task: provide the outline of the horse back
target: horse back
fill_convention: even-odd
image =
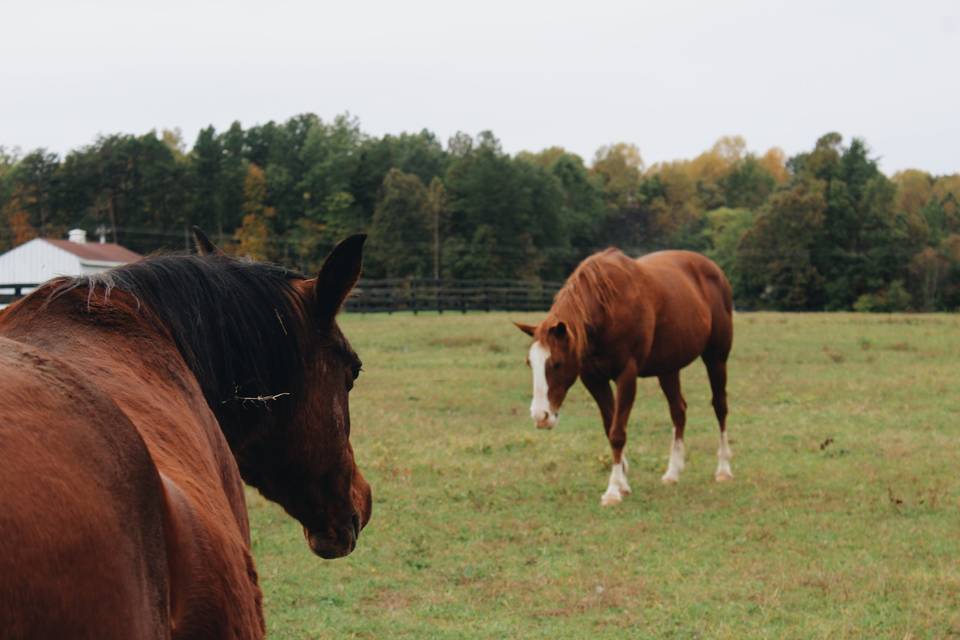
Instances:
[[[133,424],[114,402],[64,362],[34,348],[0,336],[0,449],[4,457],[0,470],[0,615],[3,638],[166,638],[171,634],[167,623],[169,589],[163,511],[164,500],[161,479],[146,446]]]

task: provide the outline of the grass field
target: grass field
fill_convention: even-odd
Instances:
[[[365,371],[351,397],[354,445],[359,463],[374,489],[374,514],[353,555],[330,563],[311,556],[296,523],[252,491],[248,498],[271,638],[940,638],[960,635],[960,316],[791,315],[750,313],[737,316],[729,386],[734,482],[713,482],[717,436],[704,368],[696,362],[682,376],[688,409],[686,468],[677,486],[662,486],[672,426],[655,380],[642,380],[627,436],[633,494],[615,509],[600,508],[609,470],[609,452],[594,403],[579,383],[570,393],[555,431],[537,432],[529,419],[530,375],[523,362],[528,340],[507,321],[538,319],[520,314],[344,316],[341,324],[363,359]]]

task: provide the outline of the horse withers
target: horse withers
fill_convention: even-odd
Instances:
[[[627,423],[635,397],[637,377],[657,377],[668,402],[674,427],[667,471],[662,478],[663,483],[676,483],[684,465],[684,432],[687,406],[680,388],[680,370],[700,356],[705,363],[713,395],[713,405],[721,433],[715,480],[730,480],[733,476],[730,465],[731,453],[727,437],[726,362],[731,349],[733,332],[731,287],[720,268],[703,255],[685,251],[659,251],[634,260],[612,248],[585,258],[560,289],[546,318],[537,325],[515,324],[534,339],[526,359],[533,372],[533,397],[530,414],[538,428],[550,429],[557,424],[559,410],[570,387],[580,378],[597,403],[612,451],[613,465],[608,486],[600,501],[605,506],[617,504],[631,491],[627,479],[628,464],[624,452]],[[616,395],[611,390],[610,381],[615,383]]]
[[[0,315],[0,636],[14,638],[263,638],[265,629],[242,483],[246,481],[300,522],[309,548],[324,559],[350,554],[371,514],[371,490],[355,463],[351,446],[348,395],[362,364],[337,325],[335,316],[360,275],[364,236],[349,237],[331,252],[316,278],[309,279],[279,267],[226,257],[199,234],[200,256],[153,257],[97,275],[53,280]]]

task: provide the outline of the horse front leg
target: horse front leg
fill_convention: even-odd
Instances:
[[[631,361],[620,374],[616,380],[617,390],[611,426],[607,434],[611,448],[613,464],[607,490],[601,497],[601,506],[612,506],[620,503],[625,495],[630,494],[630,488],[626,478],[627,463],[623,453],[626,442],[626,429],[630,413],[635,399],[637,372],[636,365]]]
[[[609,440],[614,418],[615,404],[614,396],[610,386],[610,381],[607,377],[600,375],[582,374],[581,378],[585,386],[591,394],[598,406],[601,416],[605,434]],[[621,448],[620,465],[615,464],[611,474],[609,486],[618,488],[621,496],[629,494],[631,490],[626,477],[629,467],[625,454]],[[608,488],[608,494],[612,490]]]

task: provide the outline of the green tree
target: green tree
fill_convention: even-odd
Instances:
[[[29,225],[38,230],[41,235],[59,235],[51,229],[52,217],[52,195],[59,164],[58,156],[43,149],[39,149],[24,156],[13,168],[13,178],[18,194],[21,210],[29,215]]]
[[[222,150],[221,163],[218,185],[218,199],[222,209],[223,223],[226,229],[233,229],[241,223],[244,204],[247,200],[246,191],[246,181],[249,175],[244,156],[244,132],[239,122],[234,122],[227,131],[220,135],[219,142]],[[266,196],[264,182],[264,201]]]
[[[211,126],[200,130],[190,155],[190,178],[194,188],[192,196],[191,221],[201,227],[216,235],[219,243],[223,243],[224,225],[223,206],[220,185],[222,178],[223,150],[214,128]]]
[[[537,279],[543,277],[557,277],[556,271],[544,270],[543,251],[561,245],[562,231],[558,213],[562,207],[563,194],[559,180],[543,168],[522,160],[512,158],[503,152],[497,139],[490,132],[482,132],[470,145],[459,139],[460,150],[453,157],[445,179],[448,202],[451,249],[444,251],[444,263],[449,274],[464,277]]]
[[[389,277],[426,276],[431,273],[432,241],[431,221],[428,215],[428,192],[418,176],[404,173],[398,169],[391,169],[384,179],[382,194],[375,211],[370,231],[370,248],[369,255],[371,266],[368,272],[374,275]]]
[[[755,156],[749,154],[734,165],[729,172],[720,179],[719,183],[724,195],[726,206],[732,208],[744,208],[756,210],[764,203],[776,187],[776,179]]]
[[[543,153],[553,156],[553,160],[544,167],[557,178],[562,190],[563,203],[560,213],[560,222],[562,233],[556,255],[549,256],[553,262],[560,261],[564,274],[571,272],[581,260],[591,253],[605,241],[605,230],[608,224],[609,211],[605,204],[603,191],[578,155],[566,152],[557,154],[555,149],[550,149]]]
[[[897,219],[894,213],[896,190],[894,185],[882,174],[864,142],[856,137],[846,149],[839,134],[831,133],[820,137],[813,151],[793,157],[788,163],[797,180],[816,180],[823,184],[826,203],[824,218],[811,249],[813,268],[824,280],[824,304],[827,309],[849,309],[860,296],[880,290],[893,280],[905,277],[905,266],[911,254],[911,248],[902,246],[903,239],[909,236],[907,220]]]
[[[822,304],[824,279],[815,266],[812,254],[824,223],[827,205],[822,182],[811,179],[796,181],[788,187],[776,192],[757,216],[754,226],[744,235],[737,251],[738,270],[747,304],[791,310],[816,309]]]
[[[719,208],[707,213],[704,231],[705,243],[705,254],[717,263],[726,274],[734,290],[735,299],[740,299],[744,291],[744,278],[738,258],[738,249],[745,236],[753,228],[755,215],[753,211],[746,209]]]
[[[664,163],[656,167],[645,179],[640,189],[643,215],[649,221],[647,242],[638,246],[676,248],[702,250],[702,229],[705,223],[700,196],[702,183],[697,183],[684,163]]]
[[[592,166],[592,172],[599,177],[608,205],[616,209],[623,210],[636,206],[637,201],[637,193],[640,185],[644,164],[640,151],[635,145],[621,142],[608,146],[602,147],[596,152]]]
[[[234,238],[237,242],[236,253],[262,262],[274,258],[274,251],[272,251],[270,225],[276,214],[274,209],[264,204],[267,197],[267,184],[265,174],[261,168],[254,164],[249,164],[244,181],[242,211],[243,215],[242,224],[234,233]]]
[[[446,189],[441,179],[435,176],[431,180],[426,193],[425,207],[432,233],[433,245],[432,249],[433,263],[433,269],[432,274],[434,278],[439,278],[441,273],[441,248],[448,231],[448,205]]]
[[[416,134],[387,135],[380,138],[364,138],[360,143],[357,153],[357,162],[350,180],[350,189],[365,221],[371,220],[377,203],[379,191],[388,171],[393,168],[418,176],[423,184],[429,184],[433,179],[444,176],[448,163],[448,155],[432,132],[424,130]]]
[[[6,227],[6,233],[0,234],[0,250],[4,251],[17,246],[38,236],[40,232],[30,223],[30,214],[24,209],[22,198],[18,188],[13,194],[7,197],[0,208],[0,221],[4,222]]]

